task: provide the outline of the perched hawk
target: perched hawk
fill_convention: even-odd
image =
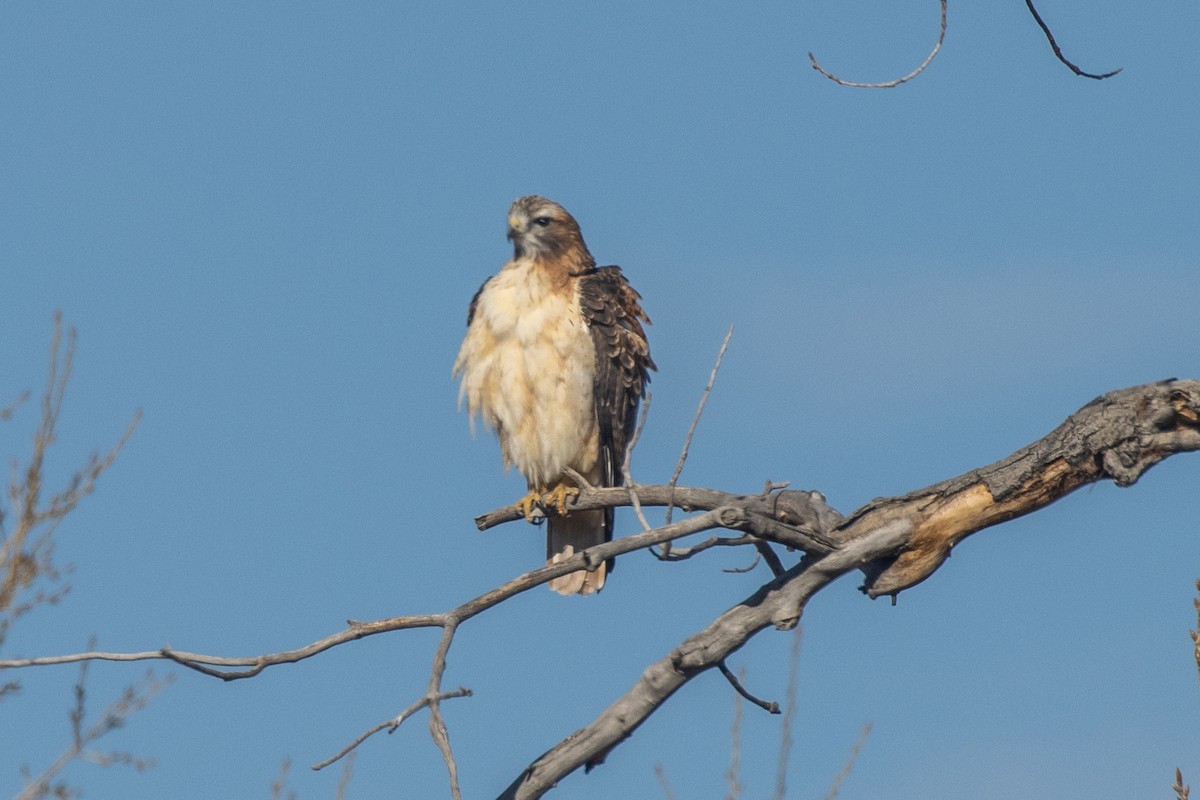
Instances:
[[[467,332],[454,366],[454,376],[461,377],[460,404],[465,397],[470,415],[479,414],[498,436],[505,466],[516,465],[528,482],[529,494],[517,504],[529,521],[535,522],[543,511],[548,514],[547,559],[550,564],[612,539],[613,509],[566,512],[566,500],[581,488],[564,470],[572,469],[596,487],[611,487],[623,483],[622,466],[650,369],[655,369],[642,325],[650,320],[639,305],[640,297],[616,266],[597,267],[585,244],[578,223],[561,205],[539,196],[525,196],[512,203],[508,219],[508,237],[514,244],[514,257],[479,289],[469,307]],[[563,594],[591,594],[601,589],[614,563],[610,560],[591,571],[582,570],[550,581],[551,588]]]

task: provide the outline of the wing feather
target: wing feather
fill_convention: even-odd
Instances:
[[[594,383],[594,402],[601,449],[601,460],[605,467],[605,486],[623,485],[622,464],[636,425],[638,409],[649,380],[649,372],[657,368],[651,358],[643,324],[650,324],[650,319],[640,305],[640,294],[629,285],[618,266],[593,268],[580,278],[580,306],[589,326],[595,348],[596,372]]]

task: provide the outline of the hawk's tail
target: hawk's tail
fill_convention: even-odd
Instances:
[[[572,512],[569,516],[551,516],[547,522],[547,564],[554,564],[588,548],[607,542],[611,539],[611,509]],[[581,570],[553,579],[548,583],[551,589],[565,595],[574,594],[591,595],[603,588],[608,572],[613,568],[613,560],[609,559],[590,571]]]

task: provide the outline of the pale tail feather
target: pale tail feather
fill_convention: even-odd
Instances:
[[[602,544],[607,540],[605,511],[577,511],[566,517],[551,517],[547,522],[547,564],[554,564],[590,547]],[[602,563],[592,571],[580,570],[551,580],[548,585],[551,589],[565,595],[574,594],[591,595],[603,588],[607,573],[607,563]]]

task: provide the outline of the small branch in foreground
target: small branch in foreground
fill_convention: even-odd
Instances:
[[[1039,26],[1042,30],[1050,45],[1056,58],[1078,76],[1099,80],[1107,79],[1121,72],[1124,68],[1119,68],[1105,73],[1095,74],[1084,71],[1065,57],[1047,24],[1045,23],[1031,0],[1025,0],[1028,9]]]
[[[869,737],[872,730],[872,725],[869,721],[864,726],[858,738],[853,746],[845,764],[833,780],[829,791],[822,800],[835,800],[839,793],[841,786],[853,770],[856,760]]]
[[[676,796],[671,788],[666,776],[664,767],[660,764],[655,764],[654,771],[657,779],[664,794],[665,800],[676,800]]]
[[[786,708],[781,724],[780,750],[778,759],[776,788],[774,800],[786,800],[786,782],[790,753],[793,742],[792,733],[797,710],[799,663],[803,634],[803,627],[796,625],[790,655],[786,699]]]
[[[733,718],[731,728],[730,766],[725,775],[728,787],[725,800],[739,800],[743,787],[740,780],[741,727],[743,713],[743,698],[741,694],[736,694],[734,698],[734,705]],[[739,679],[744,680],[746,672],[744,668],[739,671]]]
[[[940,50],[945,38],[947,26],[947,0],[941,0],[941,11],[939,35],[933,48],[926,58],[915,70],[904,76],[891,81],[879,83],[864,83],[845,80],[826,70],[820,65],[812,52],[807,52],[812,68],[839,85],[855,88],[893,88],[911,80],[923,72],[928,66]]]

